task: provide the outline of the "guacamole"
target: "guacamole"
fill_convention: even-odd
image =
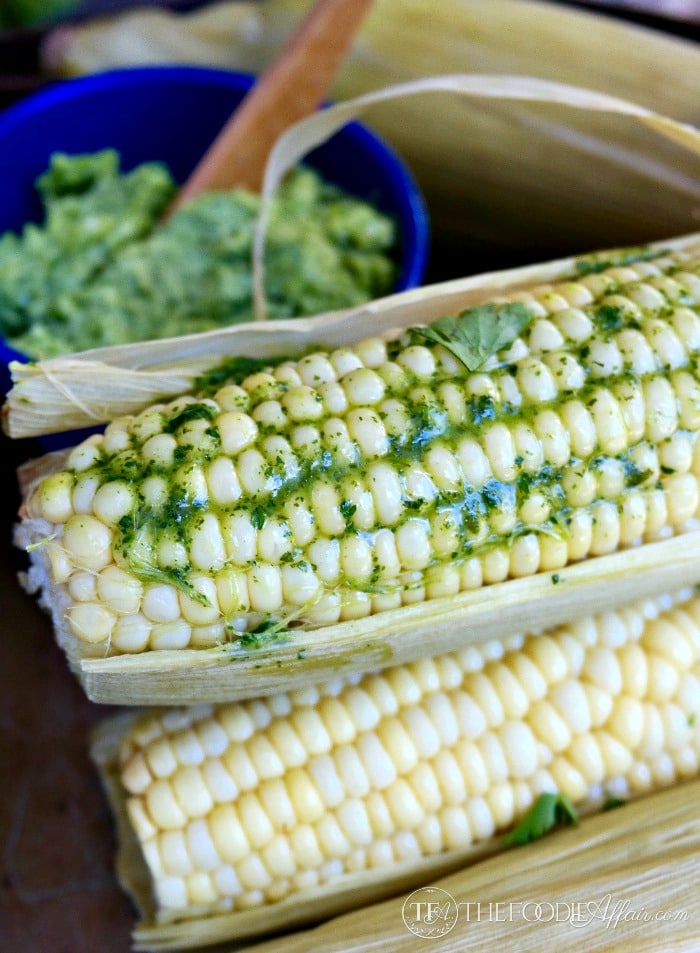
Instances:
[[[35,358],[130,342],[193,333],[252,319],[252,242],[259,197],[243,190],[204,194],[162,223],[160,219],[177,190],[168,168],[153,161],[123,174],[117,152],[106,150],[92,155],[72,156],[57,153],[37,183],[44,210],[44,222],[26,225],[21,235],[7,233],[0,238],[0,333],[19,351]],[[394,222],[371,206],[325,182],[311,168],[299,167],[282,184],[275,198],[266,239],[265,282],[269,318],[294,317],[359,304],[390,291],[396,279]]]

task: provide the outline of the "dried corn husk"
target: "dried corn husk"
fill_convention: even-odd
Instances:
[[[172,923],[154,924],[155,908],[150,885],[150,876],[126,812],[125,792],[120,780],[119,753],[121,740],[139,711],[106,720],[94,731],[91,755],[98,767],[116,823],[118,848],[116,867],[118,879],[137,904],[143,921],[134,931],[135,950],[182,949],[203,946],[228,939],[233,935],[240,939],[314,922],[353,907],[359,907],[391,892],[409,888],[416,879],[412,864],[396,865],[388,878],[387,870],[344,878],[343,888],[317,888],[305,892],[304,903],[300,904],[297,897],[260,909]],[[456,851],[423,862],[422,869],[426,877],[439,875],[465,862],[465,853]],[[497,841],[470,848],[467,853],[471,860],[487,855],[498,849]]]
[[[526,617],[532,627],[552,626],[583,613],[593,600],[600,610],[649,594],[696,582],[700,579],[700,531],[695,530],[676,537],[572,565],[554,579],[547,573],[384,612],[378,615],[308,631],[297,629],[253,652],[234,643],[211,648],[95,658],[103,649],[80,642],[67,628],[59,595],[51,599],[57,636],[89,697],[98,702],[130,704],[188,703],[205,700],[228,700],[278,691],[338,674],[362,671],[513,633]],[[328,345],[349,342],[367,334],[429,320],[479,302],[510,289],[541,286],[572,272],[573,260],[488,275],[417,290],[370,304],[359,310],[294,322],[263,322],[204,335],[107,350],[90,355],[16,368],[18,379],[7,408],[10,433],[17,417],[21,434],[60,404],[72,427],[89,421],[88,412],[98,419],[138,409],[162,393],[178,393],[188,386],[192,374],[219,362],[224,353],[275,354],[321,341]],[[26,465],[21,474],[23,494],[29,494],[33,481],[61,463],[60,455]],[[699,253],[700,237],[691,236],[667,244],[671,248]]]
[[[204,649],[97,658],[102,649],[79,642],[66,625],[59,589],[50,600],[57,637],[90,697],[95,701],[128,704],[149,704],[232,699],[280,690],[342,672],[357,672],[504,635],[516,629],[525,612],[531,626],[555,625],[580,613],[594,596],[600,608],[700,580],[700,530],[674,538],[571,566],[556,591],[548,574],[489,586],[486,598],[478,591],[404,607],[359,620],[308,631],[296,629],[259,651],[241,650],[235,643]],[[194,378],[229,355],[267,356],[298,354],[313,346],[336,346],[455,313],[509,291],[539,287],[576,274],[576,260],[569,259],[463,279],[391,296],[357,308],[303,320],[252,323],[205,334],[104,349],[30,365],[13,364],[14,385],[3,410],[6,429],[11,436],[30,436],[102,422],[192,388]],[[621,100],[538,80],[461,75],[434,78],[345,103],[294,124],[273,148],[266,171],[257,245],[259,262],[265,223],[265,203],[285,169],[342,123],[376,99],[447,90],[471,97],[529,100],[595,112],[610,112],[649,127],[697,155],[700,150],[698,130]],[[700,236],[692,235],[653,246],[698,255]],[[59,461],[25,467],[21,478],[25,495],[39,475]],[[441,631],[440,646],[430,644],[433,632]]]
[[[514,104],[494,106],[445,99],[438,110],[430,100],[414,98],[377,107],[367,120],[406,157],[427,197],[436,232],[471,245],[525,254],[529,260],[610,245],[652,240],[691,230],[700,199],[695,161],[610,117],[579,115],[573,123],[558,110]],[[469,71],[530,75],[589,87],[629,99],[677,119],[697,123],[698,112],[695,77],[700,66],[700,52],[692,44],[591,14],[526,0],[457,0],[439,8],[426,0],[377,0],[331,90],[335,99],[344,99],[429,74]],[[169,62],[209,64],[258,72],[268,64],[309,5],[302,0],[264,0],[252,3],[223,3],[184,17],[152,11],[89,24],[56,38],[46,56],[62,72],[86,72],[111,66]]]
[[[565,830],[521,849],[489,857],[432,883],[462,905],[454,927],[439,940],[440,953],[489,953],[498,948],[534,953],[547,949],[571,953],[635,949],[647,953],[691,953],[697,949],[700,896],[694,885],[700,837],[697,803],[700,793],[700,781],[691,781],[607,812],[584,818],[578,827]],[[254,947],[256,953],[345,953],[371,949],[375,953],[423,953],[428,941],[410,932],[401,917],[408,890],[403,895],[355,910],[314,929],[283,936]]]
[[[548,263],[468,278],[394,295],[357,308],[300,320],[239,325],[202,334],[100,349],[37,363],[10,365],[14,383],[2,411],[4,427],[11,437],[28,437],[104,422],[117,415],[136,411],[154,400],[184,392],[191,386],[191,381],[227,353],[266,356],[297,354],[311,344],[341,345],[367,335],[427,321],[481,302],[496,294],[558,280],[575,269],[575,259],[569,258]],[[255,237],[253,263],[257,317],[264,318],[262,251],[271,195],[287,170],[354,117],[379,104],[428,99],[437,94],[449,94],[460,103],[473,100],[524,103],[565,111],[570,115],[613,116],[629,132],[638,127],[655,136],[658,145],[672,144],[678,161],[690,155],[697,173],[700,153],[700,130],[623,99],[602,95],[588,89],[527,77],[456,74],[432,77],[384,89],[339,104],[293,124],[276,142],[268,159],[263,182],[262,205]],[[673,248],[687,247],[698,240],[695,235],[664,243]],[[693,184],[700,199],[700,181]]]
[[[573,564],[554,576],[548,573],[488,585],[482,589],[434,599],[367,617],[309,630],[291,629],[282,638],[252,649],[233,642],[211,648],[170,650],[103,657],[94,655],[101,650],[76,638],[66,626],[60,597],[51,600],[56,637],[88,697],[98,703],[128,705],[184,704],[229,701],[290,690],[317,681],[407,662],[437,652],[446,652],[505,636],[521,629],[525,618],[529,628],[551,627],[590,612],[591,604],[600,612],[629,601],[700,582],[700,529],[673,538]]]
[[[610,949],[602,945],[614,925],[602,919],[606,908],[612,914],[615,902],[631,896],[632,909],[688,912],[688,917],[666,922],[649,949],[670,950],[672,938],[682,937],[700,908],[690,885],[700,834],[695,804],[700,781],[681,783],[652,796],[635,797],[618,810],[600,814],[606,799],[602,790],[577,803],[577,813],[585,820],[574,830],[560,831],[538,843],[503,853],[503,841],[495,836],[466,847],[342,876],[340,880],[311,888],[266,905],[240,910],[203,913],[192,907],[173,912],[156,909],[150,876],[127,812],[125,788],[121,780],[120,750],[134,723],[144,713],[136,711],[103,721],[93,736],[92,755],[98,767],[116,821],[118,840],[117,871],[119,880],[138,905],[141,918],[134,932],[136,950],[183,949],[233,939],[239,940],[312,923],[347,910],[353,911],[340,921],[332,921],[309,933],[277,937],[261,950],[393,950],[418,949],[402,919],[402,905],[412,891],[450,873],[436,884],[457,902],[481,902],[485,923],[468,923],[468,912],[464,908],[441,949],[493,949],[494,937],[513,943],[524,935],[525,950],[542,949],[542,929],[566,927],[578,944],[583,936],[567,921],[538,923],[515,909],[510,923],[505,923],[502,906],[498,925],[485,919],[489,904],[527,903],[560,904],[578,904],[578,926],[586,926],[586,949]],[[575,950],[566,943],[566,934],[549,934],[558,949]],[[626,942],[638,933],[614,933]],[[607,894],[613,894],[611,906],[604,905]],[[593,904],[597,915],[592,917],[587,904]]]
[[[11,438],[35,437],[104,423],[120,415],[138,412],[150,403],[190,391],[197,377],[220,362],[223,356],[241,355],[265,357],[300,355],[312,346],[335,347],[353,343],[365,336],[386,333],[415,324],[426,323],[511,292],[539,289],[570,276],[586,258],[577,257],[482,274],[426,286],[375,300],[359,307],[323,314],[311,318],[250,323],[198,334],[98,349],[38,362],[10,364],[14,384],[2,408],[2,426]],[[691,255],[700,252],[700,232],[663,242],[649,244],[650,249],[684,250]]]

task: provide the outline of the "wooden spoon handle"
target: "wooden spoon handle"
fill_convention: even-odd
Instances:
[[[336,69],[346,52],[372,0],[319,0],[286,44],[273,64],[247,95],[227,122],[181,190],[173,208],[177,208],[205,190],[228,189],[239,185],[256,192],[260,190],[266,161],[272,146],[281,133],[294,122],[316,110],[327,93]]]

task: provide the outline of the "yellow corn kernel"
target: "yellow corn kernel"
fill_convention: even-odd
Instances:
[[[700,736],[694,723],[700,706],[700,597],[685,593],[648,601],[532,635],[420,661],[353,679],[242,703],[158,712],[137,720],[122,741],[121,778],[134,831],[140,842],[162,912],[187,917],[187,905],[199,905],[198,913],[271,904],[326,882],[341,884],[352,874],[475,845],[512,825],[542,792],[558,790],[577,802],[609,790],[626,797],[694,775],[700,761]]]
[[[329,625],[503,581],[558,570],[573,561],[607,554],[685,530],[700,510],[700,390],[695,363],[700,339],[698,304],[683,288],[696,287],[698,261],[670,254],[653,262],[636,261],[498,299],[496,305],[521,302],[532,318],[508,347],[471,372],[455,351],[415,328],[388,342],[375,339],[278,363],[210,393],[190,394],[115,421],[69,453],[66,468],[40,481],[25,508],[36,541],[54,536],[65,556],[38,545],[30,552],[60,589],[68,636],[95,640],[106,625],[86,625],[84,604],[104,602],[107,612],[145,618],[160,628],[145,639],[120,629],[118,638],[104,640],[107,654],[180,646],[204,648],[270,625]],[[94,601],[74,574],[104,571],[113,565],[136,580],[124,602],[105,583]],[[153,587],[176,590],[177,600],[154,608]]]

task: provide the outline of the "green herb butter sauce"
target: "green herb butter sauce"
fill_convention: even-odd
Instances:
[[[543,428],[551,409],[570,399],[593,411],[609,389],[626,402],[640,399],[646,381],[669,370],[659,366],[640,372],[622,354],[619,366],[601,379],[595,350],[618,334],[638,329],[639,319],[621,307],[594,304],[585,309],[591,332],[583,340],[567,338],[547,356],[553,382],[563,375],[554,397],[528,397],[528,360],[508,359],[504,351],[519,339],[527,346],[534,314],[526,304],[476,307],[424,327],[411,328],[387,346],[386,363],[378,368],[389,404],[382,403],[376,412],[387,428],[387,445],[380,455],[393,472],[400,488],[401,518],[422,521],[429,535],[440,531],[441,547],[421,571],[396,578],[382,562],[375,541],[386,525],[361,508],[367,492],[366,469],[373,461],[350,453],[341,433],[337,443],[332,432],[292,454],[284,440],[274,457],[264,441],[289,434],[287,422],[259,423],[255,444],[267,453],[257,488],[224,505],[197,495],[197,479],[222,452],[217,395],[253,374],[246,391],[239,387],[241,413],[267,401],[282,401],[290,386],[284,378],[271,375],[274,364],[253,358],[229,358],[196,381],[193,395],[146,412],[129,427],[117,452],[98,452],[90,466],[74,474],[76,481],[126,481],[133,489],[133,505],[118,522],[115,541],[119,561],[143,580],[168,582],[197,600],[200,596],[191,581],[197,574],[187,557],[171,563],[158,557],[165,541],[168,551],[188,553],[208,511],[222,521],[242,510],[257,532],[271,521],[283,525],[285,542],[279,564],[316,571],[308,546],[296,542],[291,519],[295,509],[314,511],[314,488],[322,484],[336,492],[342,527],[332,537],[334,545],[348,537],[359,537],[371,546],[373,563],[358,579],[342,571],[332,584],[339,590],[384,594],[401,587],[422,586],[441,563],[459,564],[531,533],[566,540],[577,507],[593,512],[601,499],[621,510],[638,488],[661,489],[669,472],[646,436],[612,451],[595,445],[581,457],[567,451],[565,460],[548,457],[551,434],[542,434],[543,453],[514,457],[512,479],[436,479],[424,493],[415,476],[435,470],[432,453],[457,453],[460,442],[469,437],[480,447],[495,426]],[[168,462],[148,461],[139,450],[145,437],[153,431],[171,434],[177,443]],[[395,362],[403,351],[416,345],[430,349],[436,368],[426,378]],[[673,372],[697,376],[696,354],[682,354]],[[147,482],[155,477],[168,489],[155,504],[146,491]],[[387,420],[384,406],[401,405],[401,425]],[[256,555],[233,559],[241,568],[254,571],[258,561]],[[675,432],[694,448],[698,433],[679,426]],[[313,422],[319,427],[334,415],[324,406]],[[592,484],[589,495],[578,492],[581,483]],[[357,412],[373,414],[371,406]],[[520,386],[507,387],[514,377]]]
[[[118,153],[108,150],[84,156],[53,155],[49,170],[36,181],[44,209],[44,222],[26,225],[21,235],[6,233],[0,240],[0,333],[18,350],[36,359],[93,348],[204,331],[252,319],[252,241],[260,198],[244,190],[203,194],[161,224],[161,218],[177,190],[170,172],[160,163],[146,163],[127,173],[121,173]],[[397,241],[395,223],[368,204],[323,181],[313,170],[301,166],[279,187],[266,236],[265,281],[269,318],[289,318],[356,305],[391,291],[396,279],[395,252]]]

